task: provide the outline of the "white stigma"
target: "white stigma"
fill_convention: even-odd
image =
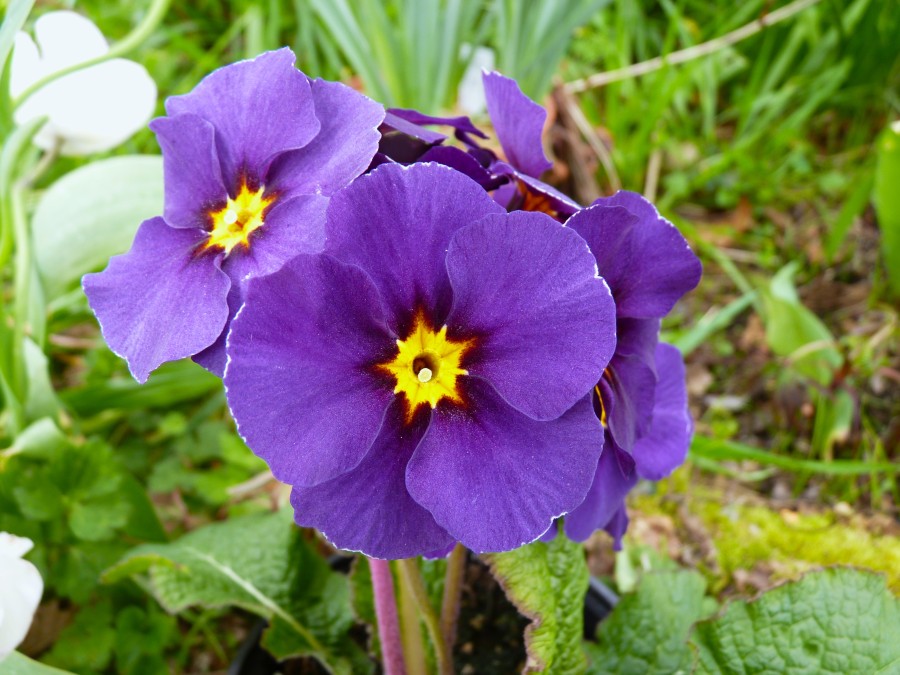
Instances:
[[[418,380],[422,383],[426,383],[430,381],[433,374],[431,369],[425,367],[420,370],[417,375]]]
[[[232,225],[236,223],[238,219],[238,213],[233,209],[229,209],[223,216],[223,220],[226,225]]]

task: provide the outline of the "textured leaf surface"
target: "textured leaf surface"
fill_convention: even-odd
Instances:
[[[34,214],[33,229],[37,262],[49,297],[55,297],[76,283],[84,273],[102,268],[111,256],[128,251],[140,222],[162,212],[163,200],[162,157],[134,155],[99,160],[68,173],[51,186],[43,196]]]
[[[339,673],[365,672],[367,661],[349,639],[348,632],[353,620],[350,604],[349,581],[333,571],[302,539],[302,532],[293,525],[289,511],[248,516],[200,528],[169,544],[147,545],[136,548],[104,575],[109,582],[136,574],[149,573],[150,588],[160,603],[172,613],[193,606],[214,607],[239,606],[266,618],[272,625],[263,638],[263,644],[279,659],[304,655],[313,656],[332,671]]]
[[[857,673],[892,675],[900,672],[900,602],[888,591],[883,577],[870,573],[849,569],[831,569],[812,573],[800,580],[769,591],[756,601],[731,603],[721,617],[698,623],[692,640],[699,650],[698,674],[787,673],[794,675],[817,675]]]
[[[687,642],[691,626],[709,613],[711,600],[704,598],[706,583],[702,576],[692,571],[647,573],[642,579],[635,593],[624,596],[608,619],[601,623],[598,630],[598,645],[586,644],[590,661],[589,671],[592,675],[641,673],[651,675],[666,675],[679,672],[690,673],[693,656]]]
[[[582,546],[567,539],[560,533],[550,544],[537,542],[509,552],[485,555],[485,559],[510,600],[531,622],[526,629],[525,638],[528,657],[524,673],[540,672],[556,674],[583,673],[586,668],[586,658],[582,648],[584,599],[589,577]]]

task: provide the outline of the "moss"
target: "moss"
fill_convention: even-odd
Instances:
[[[690,471],[685,469],[659,484],[655,494],[636,496],[632,503],[639,514],[654,515],[664,514],[672,519],[682,545],[699,545],[707,549],[706,562],[695,565],[709,577],[712,590],[718,592],[735,581],[735,574],[742,571],[766,574],[773,581],[796,577],[811,568],[833,565],[846,565],[866,568],[884,573],[892,590],[900,594],[900,537],[879,533],[872,523],[859,516],[840,517],[832,512],[800,513],[789,510],[774,510],[765,506],[742,503],[731,490],[727,491],[692,481]],[[709,542],[698,542],[698,522]]]

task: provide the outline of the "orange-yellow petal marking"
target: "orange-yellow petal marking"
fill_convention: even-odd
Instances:
[[[411,420],[418,407],[428,404],[433,408],[445,398],[458,403],[462,401],[457,379],[463,375],[467,375],[468,371],[460,367],[464,355],[475,340],[454,341],[447,338],[447,325],[435,332],[422,315],[418,314],[408,338],[397,341],[397,354],[392,360],[378,365],[379,369],[392,375],[397,382],[393,393],[405,395],[407,403],[407,421]]]
[[[274,195],[266,196],[263,185],[253,192],[244,180],[236,197],[232,199],[229,195],[224,207],[220,210],[209,212],[213,225],[204,248],[219,247],[228,255],[237,245],[248,246],[251,233],[263,226],[267,209],[276,200]]]

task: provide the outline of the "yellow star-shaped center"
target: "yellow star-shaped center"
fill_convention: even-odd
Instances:
[[[397,340],[397,353],[394,359],[376,366],[396,379],[394,394],[403,394],[406,400],[406,419],[409,423],[419,407],[425,405],[435,408],[444,398],[460,404],[463,400],[459,388],[458,378],[469,373],[460,366],[464,355],[474,343],[473,339],[457,341],[447,338],[447,325],[436,332],[419,312],[409,335],[404,340]]]
[[[207,249],[216,247],[222,249],[227,256],[238,245],[249,247],[250,235],[264,224],[265,216],[269,208],[275,200],[275,195],[266,195],[264,185],[254,190],[243,180],[235,198],[228,197],[225,206],[219,210],[209,212],[213,226],[203,248]]]

